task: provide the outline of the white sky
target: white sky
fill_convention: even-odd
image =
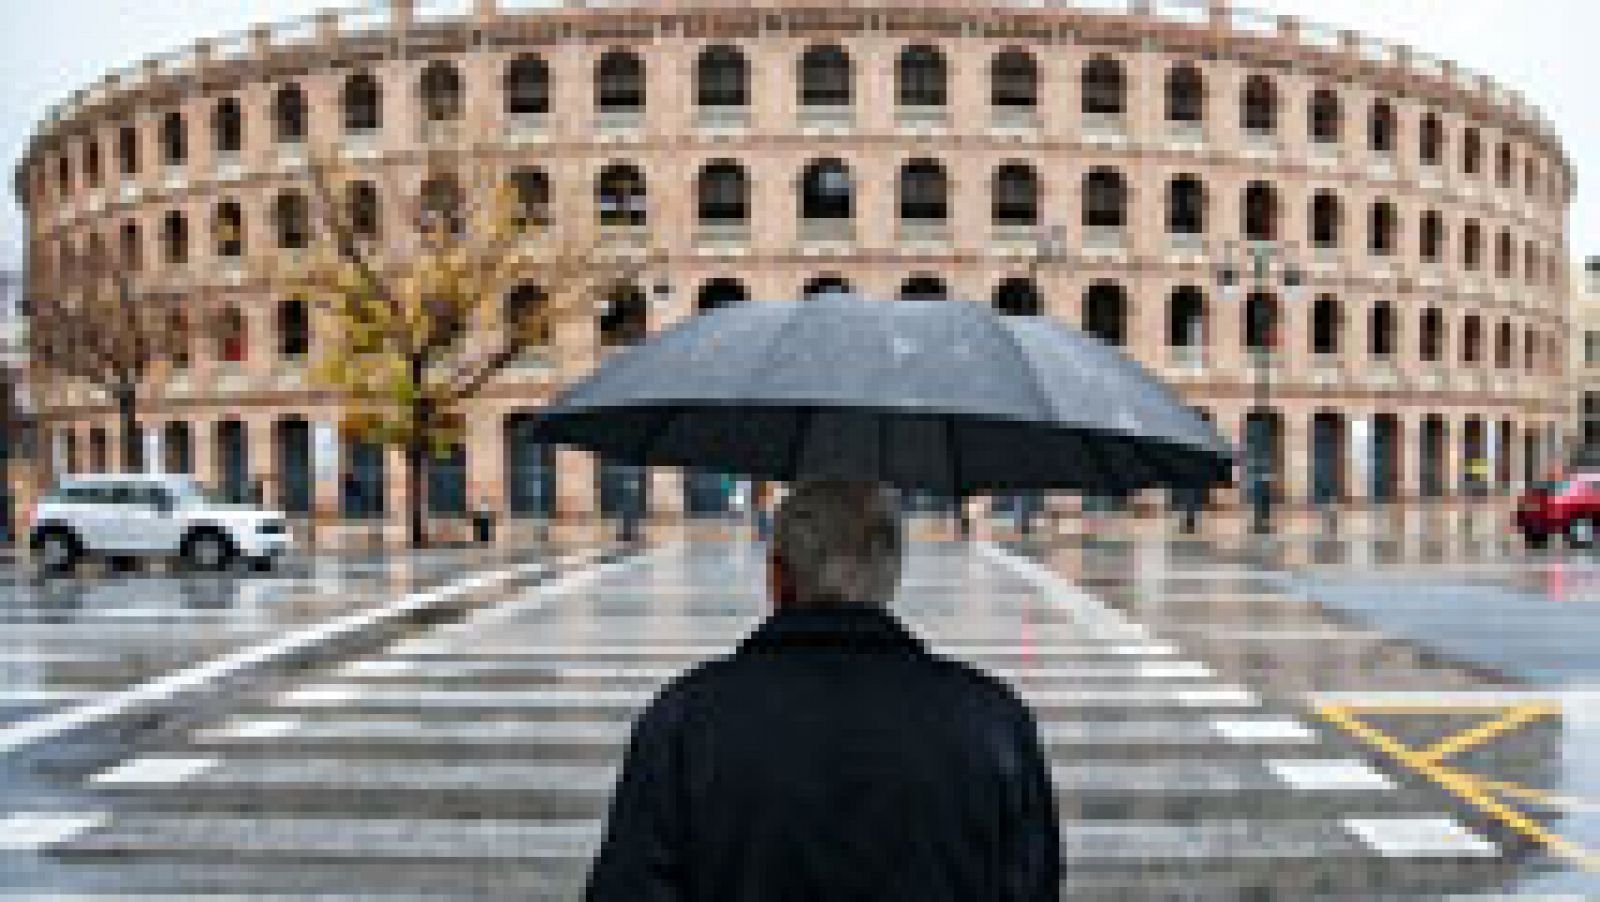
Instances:
[[[1242,5],[1348,27],[1454,60],[1522,91],[1552,119],[1578,172],[1579,194],[1573,210],[1572,249],[1577,256],[1600,252],[1600,158],[1600,57],[1595,41],[1600,34],[1600,3],[1588,0],[1253,0]],[[0,0],[0,172],[4,177],[4,199],[0,203],[0,266],[14,266],[21,258],[23,227],[11,193],[11,175],[36,122],[50,105],[114,67],[193,42],[198,37],[239,30],[252,24],[304,15],[338,0]]]

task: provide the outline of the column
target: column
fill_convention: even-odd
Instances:
[[[1397,441],[1400,449],[1397,454],[1399,465],[1397,493],[1400,500],[1409,502],[1421,496],[1422,426],[1420,418],[1414,413],[1397,414]]]
[[[1282,429],[1284,471],[1282,500],[1291,505],[1303,505],[1310,496],[1310,484],[1312,451],[1310,445],[1310,420],[1289,408],[1283,408],[1280,414]]]

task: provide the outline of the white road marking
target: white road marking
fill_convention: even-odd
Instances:
[[[55,813],[25,813],[19,812],[0,818],[0,850],[13,851],[28,851],[65,842],[106,823],[107,815],[102,813],[59,814]]]
[[[1307,791],[1387,790],[1395,788],[1395,783],[1360,760],[1317,760],[1281,759],[1266,761],[1268,768],[1282,781],[1294,788]]]
[[[1494,857],[1500,853],[1495,844],[1470,831],[1452,818],[1442,817],[1346,817],[1341,823],[1349,833],[1383,856],[1390,858],[1436,856]]]
[[[104,785],[179,783],[215,767],[221,762],[215,756],[201,757],[180,757],[153,756],[133,759],[93,776],[92,782]]]
[[[1242,744],[1280,743],[1308,743],[1315,740],[1316,734],[1304,725],[1294,720],[1282,719],[1278,720],[1215,720],[1210,724],[1214,730],[1230,742]]]

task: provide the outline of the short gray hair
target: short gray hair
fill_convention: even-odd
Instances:
[[[902,541],[901,523],[892,500],[882,488],[874,483],[821,480],[796,484],[780,504],[774,524],[772,553],[782,564],[797,605],[860,604],[886,604],[892,599],[900,576]]]

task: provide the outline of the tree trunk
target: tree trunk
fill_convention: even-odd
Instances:
[[[125,472],[136,472],[136,463],[140,457],[142,437],[139,431],[136,415],[137,392],[134,387],[126,385],[119,387],[113,392],[119,418],[121,445],[121,469]]]
[[[426,444],[420,436],[407,439],[405,448],[407,492],[408,544],[413,549],[426,547],[427,542],[425,523],[425,507],[423,493],[424,474],[427,452]]]

